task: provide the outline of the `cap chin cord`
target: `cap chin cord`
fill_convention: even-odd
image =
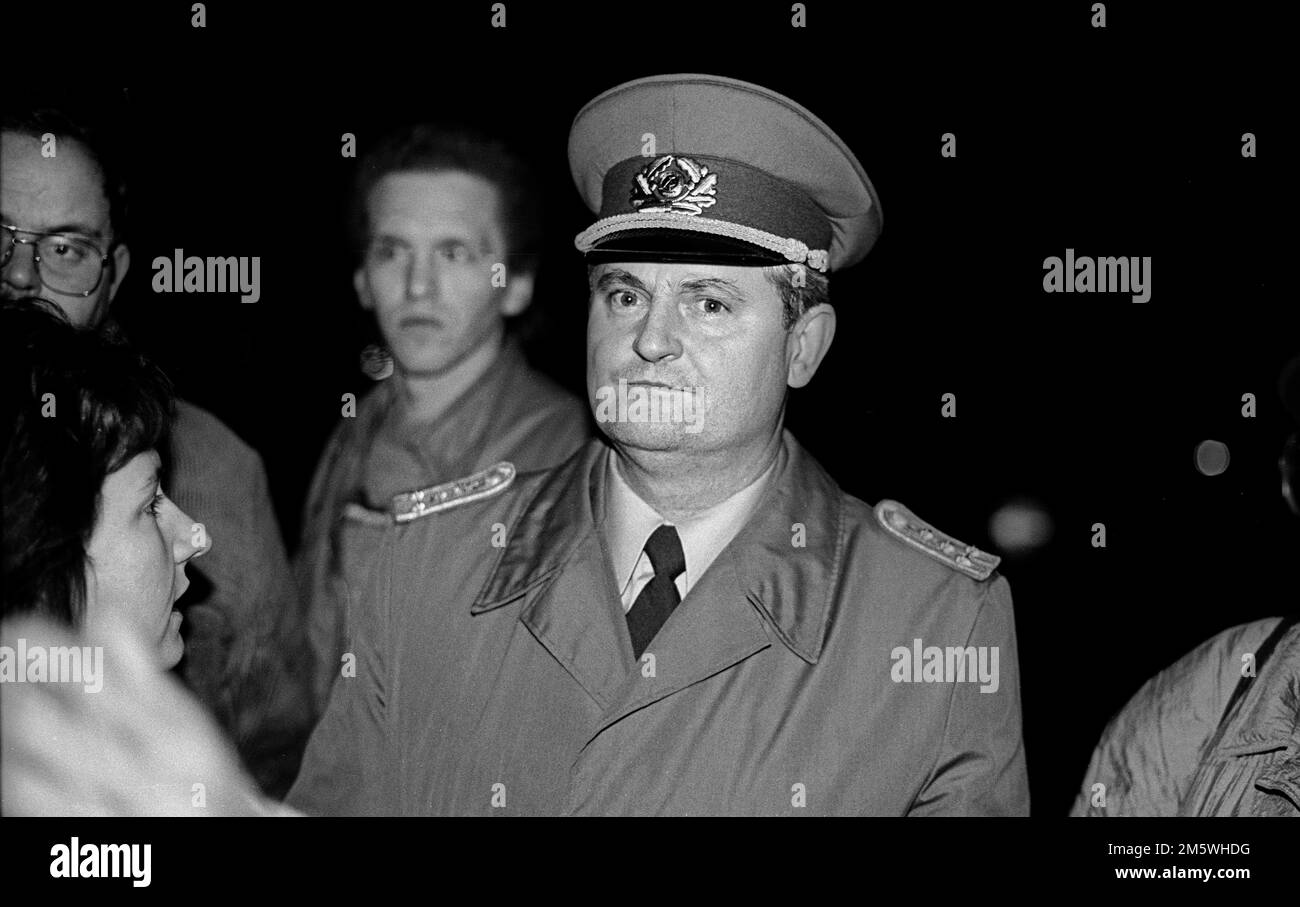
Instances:
[[[802,264],[824,273],[827,269],[829,255],[827,250],[814,250],[798,239],[779,236],[754,228],[699,216],[636,212],[611,216],[598,221],[575,237],[575,245],[580,252],[589,253],[595,250],[600,240],[628,229],[667,229],[703,233],[736,239],[778,254],[787,262]]]

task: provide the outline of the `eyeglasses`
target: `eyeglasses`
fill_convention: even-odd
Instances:
[[[45,233],[20,229],[15,226],[0,224],[0,268],[7,267],[18,244],[35,245],[34,261],[37,273],[43,282],[51,291],[64,295],[87,297],[98,288],[110,256],[87,239],[69,234]],[[19,238],[19,233],[24,236],[33,238]]]

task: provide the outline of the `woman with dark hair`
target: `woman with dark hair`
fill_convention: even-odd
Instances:
[[[231,747],[201,704],[165,672],[183,656],[176,602],[188,585],[184,566],[211,546],[204,529],[165,496],[159,475],[171,417],[171,388],[161,372],[117,337],[74,329],[56,308],[30,301],[0,304],[0,379],[7,412],[3,424],[3,611],[0,626],[0,681],[25,668],[14,656],[19,651],[67,652],[86,645],[111,651],[95,683],[33,682],[0,684],[0,802],[6,815],[275,815],[293,812],[261,798]]]
[[[167,498],[161,487],[159,450],[165,450],[173,400],[166,376],[119,339],[99,333],[75,330],[57,308],[28,301],[4,304],[0,311],[5,399],[14,412],[4,420],[3,489],[3,617],[33,612],[90,632],[109,625],[126,629],[145,644],[163,669],[173,667],[183,655],[179,613],[172,608],[188,585],[184,565],[211,547],[204,529]]]

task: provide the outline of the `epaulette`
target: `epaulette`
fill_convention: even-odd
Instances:
[[[907,544],[941,561],[950,567],[980,581],[986,580],[1000,562],[1001,558],[961,542],[941,532],[918,518],[904,506],[893,500],[882,500],[875,508],[877,519],[887,531]]]
[[[398,523],[409,522],[430,514],[444,511],[498,494],[506,489],[512,482],[516,474],[516,468],[509,461],[504,461],[460,479],[416,491],[396,495],[393,499],[393,517]]]

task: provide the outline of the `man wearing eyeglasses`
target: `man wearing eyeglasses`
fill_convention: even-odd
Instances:
[[[10,224],[0,224],[6,235],[0,239],[0,263],[7,265],[12,258],[16,246],[31,245],[35,249],[32,260],[32,270],[54,293],[72,297],[72,308],[84,299],[96,305],[107,299],[107,294],[97,294],[107,270],[122,274],[130,255],[124,244],[114,245],[112,255],[102,249],[100,238],[72,232],[84,229],[76,225],[65,225],[52,232],[24,230]]]
[[[50,294],[75,326],[88,327],[102,324],[131,259],[126,243],[116,242],[110,210],[100,184],[99,167],[78,142],[68,143],[59,152],[57,136],[42,144],[38,138],[5,130],[2,147],[4,207],[0,250],[5,298]],[[25,207],[39,218],[26,224],[31,230],[9,223],[11,210],[20,211]],[[25,256],[20,249],[25,246],[32,250]],[[50,156],[41,156],[42,146]]]
[[[190,594],[185,608],[187,651],[180,669],[186,681],[227,729],[260,784],[271,794],[284,790],[293,776],[312,719],[298,661],[306,656],[292,642],[303,615],[258,454],[210,413],[180,400],[173,428],[171,498],[202,521],[213,548],[201,567],[193,568],[209,582],[206,596]],[[4,116],[0,141],[0,295],[6,300],[43,299],[57,306],[78,328],[96,330],[110,326],[109,310],[131,262],[125,231],[126,187],[102,133],[76,116],[51,108]]]

